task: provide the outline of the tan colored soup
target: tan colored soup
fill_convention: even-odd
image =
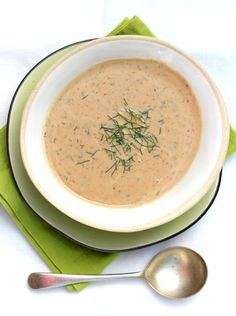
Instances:
[[[125,205],[135,205],[152,201],[174,186],[183,176],[190,166],[195,156],[199,144],[201,128],[200,112],[196,99],[184,78],[164,64],[153,60],[135,59],[118,59],[96,65],[89,69],[70,83],[58,97],[49,114],[46,122],[44,135],[46,152],[47,157],[52,168],[67,187],[82,197],[91,201],[114,206]]]

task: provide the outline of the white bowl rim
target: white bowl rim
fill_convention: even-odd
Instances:
[[[144,230],[161,225],[168,222],[181,215],[197,203],[208,190],[219,174],[223,164],[227,151],[229,139],[229,124],[228,117],[224,101],[217,87],[209,75],[203,67],[191,57],[180,49],[173,45],[165,41],[151,37],[136,35],[120,35],[116,36],[111,36],[93,40],[75,48],[57,61],[46,72],[39,81],[27,101],[22,118],[20,134],[20,146],[23,163],[27,173],[32,182],[42,195],[51,203],[62,212],[73,219],[84,224],[98,229],[115,232],[132,232]],[[100,224],[83,219],[61,205],[53,198],[47,194],[46,190],[40,185],[32,173],[26,152],[25,141],[25,133],[28,114],[32,105],[35,96],[42,85],[49,75],[63,62],[78,52],[94,45],[108,41],[118,41],[123,39],[130,40],[142,40],[159,44],[171,49],[175,51],[191,62],[203,75],[209,84],[217,100],[222,120],[222,140],[219,153],[214,167],[208,178],[199,190],[194,193],[187,201],[175,209],[164,217],[142,225],[138,225],[127,228],[128,227],[121,227],[119,228]],[[72,194],[74,193],[70,190],[69,190]]]

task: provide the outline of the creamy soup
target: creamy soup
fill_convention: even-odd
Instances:
[[[137,59],[119,59],[97,64],[73,80],[59,95],[51,109],[46,122],[44,135],[46,154],[51,167],[62,182],[75,193],[88,200],[95,202],[114,206],[125,205],[132,206],[152,201],[174,186],[183,176],[191,165],[197,151],[200,139],[201,127],[200,113],[197,101],[190,87],[184,78],[165,64],[153,60]]]

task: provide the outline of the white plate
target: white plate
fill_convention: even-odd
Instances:
[[[214,84],[205,71],[191,58],[177,48],[165,42],[150,37],[130,36],[116,36],[99,39],[75,48],[53,64],[31,92],[30,98],[27,100],[21,124],[21,152],[25,168],[32,182],[47,200],[66,215],[79,222],[94,228],[116,232],[132,232],[146,230],[168,222],[182,215],[198,202],[206,193],[217,178],[225,158],[228,145],[229,126],[224,103]],[[187,171],[177,183],[157,199],[134,207],[128,205],[112,206],[93,202],[81,197],[68,188],[54,173],[45,154],[43,133],[46,117],[54,101],[67,84],[88,68],[98,63],[115,58],[141,58],[154,59],[165,63],[183,76],[191,87],[197,99],[201,115],[201,124],[202,128],[200,142],[196,155]]]

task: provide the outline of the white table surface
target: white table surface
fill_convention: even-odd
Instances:
[[[170,42],[186,51],[198,60],[208,71],[218,86],[226,102],[231,123],[236,127],[236,42],[235,38],[236,22],[236,2],[228,0],[203,1],[167,0],[124,0],[74,0],[41,1],[28,0],[0,0],[1,7],[0,12],[0,126],[5,124],[11,98],[19,82],[35,63],[46,55],[64,45],[84,39],[103,36],[108,32],[125,16],[139,15],[159,38]],[[235,200],[236,154],[225,163],[222,182],[216,201],[204,217],[193,228],[170,240],[144,249],[122,253],[104,272],[122,272],[142,269],[155,253],[168,246],[180,245],[191,247],[203,255],[209,267],[209,276],[206,286],[195,296],[182,300],[168,300],[159,296],[141,280],[130,280],[96,284],[91,285],[79,293],[69,293],[64,289],[36,292],[29,289],[26,283],[27,275],[33,271],[50,271],[46,265],[28,243],[1,206],[0,209],[0,315],[7,315],[73,315],[142,315],[155,313],[157,315],[187,315],[216,314],[235,315],[235,285],[236,281],[235,262],[236,219]]]

